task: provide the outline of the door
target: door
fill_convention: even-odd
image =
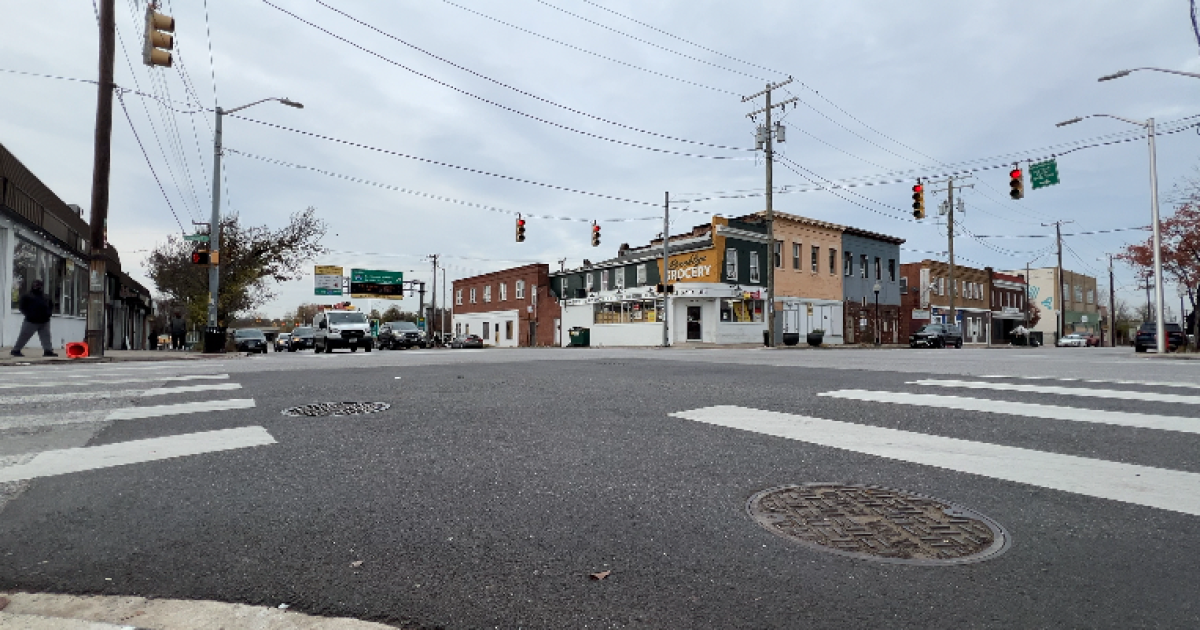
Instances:
[[[702,329],[701,306],[687,306],[687,341],[702,341]]]

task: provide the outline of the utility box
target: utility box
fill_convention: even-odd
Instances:
[[[226,327],[205,327],[204,334],[203,353],[221,353],[225,352],[226,340]]]
[[[590,329],[585,327],[574,327],[569,330],[570,345],[573,347],[590,347]]]

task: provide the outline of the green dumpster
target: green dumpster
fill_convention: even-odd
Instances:
[[[573,347],[590,347],[590,329],[585,327],[574,327],[569,329],[570,345]]]

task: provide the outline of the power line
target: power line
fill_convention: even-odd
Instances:
[[[203,1],[208,50],[214,102],[214,106],[219,106],[219,101],[217,89],[217,83],[215,75],[215,64],[213,54],[210,20],[208,4],[208,0]]]
[[[313,0],[318,4],[386,37],[433,58],[472,75],[523,95],[564,110],[629,130],[671,140],[715,148],[743,151],[754,151],[749,148],[723,145],[686,139],[636,127],[618,122],[565,105],[556,102],[503,82],[456,63],[404,40],[327,3],[323,0]]]
[[[292,128],[274,123],[265,122],[235,114],[226,114],[228,116],[265,126],[345,145],[454,169],[536,186],[600,198],[629,203],[658,207],[658,203],[638,200],[591,192],[505,175],[490,172],[406,154],[395,151],[315,133]]]
[[[265,4],[282,12],[311,27],[381,60],[461,94],[517,115],[568,131],[596,139],[616,144],[659,153],[688,157],[717,160],[749,160],[754,158],[703,155],[656,148],[607,137],[545,119],[505,105],[455,86],[402,64],[383,55],[338,35],[283,8],[274,4],[269,0],[262,0]]]
[[[160,189],[171,212],[181,229],[181,233],[186,234],[186,230],[183,225],[174,209],[162,183],[157,174],[141,140],[133,124],[130,116],[124,102],[122,93],[117,91],[117,97],[127,120],[149,168]]]

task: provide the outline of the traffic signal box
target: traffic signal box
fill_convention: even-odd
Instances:
[[[1014,165],[1013,169],[1010,173],[1010,199],[1017,200],[1024,198],[1024,186],[1023,173],[1020,168]]]
[[[593,223],[592,227],[591,244],[594,247],[598,247],[600,244],[601,227],[597,223]]]
[[[912,206],[913,210],[913,217],[918,220],[925,218],[925,206],[923,185],[919,180],[917,184],[912,187],[913,195],[912,193],[913,202]]]
[[[209,250],[197,247],[191,254],[191,260],[192,264],[206,266],[211,264],[211,258]]]
[[[172,53],[166,51],[173,50],[173,36],[167,33],[175,32],[175,22],[172,17],[156,12],[154,3],[149,3],[146,12],[145,38],[143,50],[143,60],[145,65],[171,67],[173,63]]]
[[[522,218],[517,218],[516,223],[516,242],[525,242],[525,220]]]

